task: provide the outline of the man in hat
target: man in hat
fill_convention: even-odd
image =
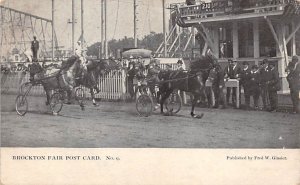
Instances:
[[[160,71],[158,65],[157,67],[156,63],[150,63],[148,67],[148,71],[147,76],[148,82],[150,89],[150,91],[153,95],[155,92],[155,85],[159,83],[160,79],[159,81],[158,75]]]
[[[268,66],[268,59],[264,59],[261,64],[260,71],[260,88],[261,94],[263,105],[263,110],[267,110],[269,98],[267,84],[268,79],[270,78]]]
[[[240,81],[240,83],[244,90],[244,95],[245,99],[246,109],[249,109],[250,107],[250,93],[251,85],[250,87],[251,83],[250,84],[251,76],[251,70],[249,66],[249,63],[247,62],[243,62],[243,67],[239,75]]]
[[[38,57],[37,56],[39,48],[39,43],[36,38],[36,36],[32,37],[35,39],[31,42],[31,49],[33,57],[32,58],[33,61],[38,61]]]
[[[299,57],[295,55],[295,56],[292,57],[292,61],[288,64],[288,66],[286,70],[288,73],[287,79],[289,84],[290,92],[291,99],[293,104],[293,113],[299,113],[299,100],[300,82],[300,61]]]
[[[135,66],[134,62],[130,62],[129,65],[129,67],[127,69],[127,77],[128,87],[128,91],[132,100],[133,99],[135,98],[134,90],[134,87],[133,80],[135,76]]]
[[[258,108],[258,102],[260,94],[260,88],[259,84],[260,82],[260,78],[259,67],[257,65],[253,65],[251,69],[251,78],[249,84],[250,82],[250,96],[253,96],[254,104],[254,109],[258,110],[259,106]]]
[[[278,107],[278,98],[277,91],[281,90],[280,89],[280,85],[279,76],[278,70],[275,68],[275,64],[269,61],[268,65],[269,69],[268,73],[269,73],[267,81],[268,88],[268,92],[270,101],[270,107],[271,107],[269,111],[272,112],[276,112]]]
[[[237,62],[238,61],[234,60],[229,59],[228,61],[228,65],[226,66],[224,71],[225,75],[224,79],[237,79],[238,75],[240,72],[240,67],[238,67]],[[229,103],[230,96],[231,94],[231,89],[232,91],[232,104],[235,105],[237,100],[236,99],[236,87],[227,87],[226,100],[228,105]]]
[[[182,60],[178,60],[177,63],[177,70],[182,71],[186,70],[184,64],[183,66],[183,61]]]

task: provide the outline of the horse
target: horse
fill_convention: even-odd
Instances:
[[[70,94],[76,85],[76,79],[81,77],[82,75],[82,65],[80,64],[80,60],[79,60],[75,57],[71,57],[67,62],[63,63],[61,68],[60,69],[52,68],[45,69],[43,68],[39,65],[34,65],[36,69],[35,74],[34,73],[35,79],[31,82],[36,82],[41,83],[46,93],[47,101],[46,100],[46,105],[50,105],[50,96],[51,90],[58,90],[65,91],[69,94]],[[70,101],[70,99],[67,100]]]
[[[181,71],[173,71],[167,72],[170,74],[164,74],[164,80],[160,82],[160,93],[161,97],[160,102],[161,112],[163,115],[163,105],[170,95],[174,90],[179,90],[191,93],[193,96],[191,111],[190,115],[194,118],[202,118],[204,114],[197,115],[194,113],[194,109],[197,102],[203,95],[206,96],[205,89],[205,83],[209,75],[209,71],[213,68],[216,63],[214,58],[210,55],[206,55],[196,60],[192,61],[190,70],[189,72]]]
[[[224,72],[220,65],[214,65],[216,66],[212,69],[210,71],[208,79],[212,84],[212,89],[215,96],[215,106],[214,104],[213,108],[218,108],[220,103],[222,104],[222,108],[226,108],[227,105],[226,104],[225,90],[226,90],[224,79]],[[209,99],[211,100],[211,96],[209,96]]]
[[[119,65],[110,60],[100,60],[99,62],[95,60],[88,60],[87,65],[87,72],[83,77],[76,80],[76,87],[80,86],[81,85],[85,87],[89,88],[93,104],[94,105],[96,106],[97,105],[95,99],[95,89],[98,94],[100,91],[97,85],[99,83],[97,83],[101,76],[105,75],[106,74],[110,71],[114,69],[118,69],[119,67]]]

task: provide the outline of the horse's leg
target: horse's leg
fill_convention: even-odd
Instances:
[[[44,87],[44,89],[46,93],[46,100],[45,104],[48,105],[50,104],[50,91],[48,90]]]
[[[194,110],[195,106],[196,105],[198,100],[200,99],[201,95],[202,94],[194,94],[194,97],[192,102],[191,115],[192,117],[200,119],[202,118],[204,114],[202,113],[199,115],[194,114]]]
[[[65,91],[67,92],[67,100],[66,104],[71,104],[71,99],[72,91],[70,90]]]
[[[161,110],[161,114],[163,114],[163,106],[165,102],[172,92],[172,90],[170,90],[166,91],[166,92],[161,94],[160,106]],[[172,112],[172,111],[173,110],[169,111]]]
[[[97,106],[97,104],[95,100],[95,96],[93,88],[90,88],[90,92],[92,100],[94,106]]]

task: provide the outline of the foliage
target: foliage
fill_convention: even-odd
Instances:
[[[117,57],[117,54],[118,50],[121,51],[131,48],[134,48],[134,39],[131,37],[127,37],[125,36],[124,38],[116,40],[117,39],[110,40],[108,43],[108,48],[109,56],[112,56]],[[162,43],[163,39],[163,34],[161,33],[150,32],[150,33],[140,40],[139,38],[138,41],[138,48],[141,48],[148,49],[154,52],[159,46]],[[99,53],[101,44],[101,42],[96,42],[87,48],[87,55],[91,56],[95,56],[99,57]]]

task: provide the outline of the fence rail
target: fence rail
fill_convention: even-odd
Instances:
[[[127,96],[126,85],[127,87],[126,80],[126,75],[124,70],[116,70],[110,72],[99,79],[98,84],[98,88],[100,89],[100,93],[95,95],[96,98],[98,98],[110,100],[125,99]],[[6,94],[18,94],[19,90],[19,88],[24,82],[28,82],[29,80],[29,73],[27,73],[20,71],[15,71],[17,72],[1,73],[1,93]],[[31,90],[29,95],[38,96],[45,96],[45,92],[42,86],[36,86],[31,89]],[[83,87],[86,92],[87,97],[90,97],[89,89],[84,87]]]

